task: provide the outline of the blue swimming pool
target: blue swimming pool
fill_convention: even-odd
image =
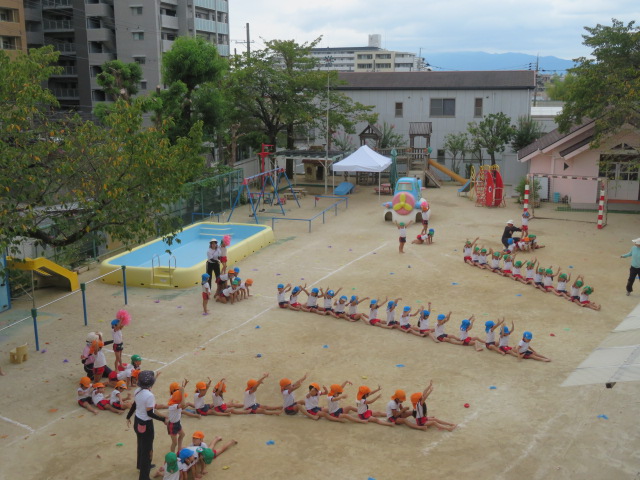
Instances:
[[[263,225],[202,222],[184,229],[170,246],[160,238],[102,262],[101,273],[106,273],[125,265],[128,285],[161,288],[184,288],[199,284],[201,275],[205,270],[206,254],[210,240],[215,239],[220,243],[225,235],[231,236],[231,244],[228,248],[228,265],[233,265],[249,255],[273,242],[274,238],[271,228]],[[103,283],[116,284],[122,283],[121,271],[103,278]]]

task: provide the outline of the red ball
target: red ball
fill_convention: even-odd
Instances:
[[[470,406],[470,404],[469,403],[465,403],[464,406],[465,408],[469,408]]]

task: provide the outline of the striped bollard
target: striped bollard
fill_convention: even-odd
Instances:
[[[600,193],[598,209],[598,213],[597,228],[602,230],[603,226],[604,203],[605,199],[605,191],[602,185],[601,185],[600,189]]]
[[[530,191],[529,180],[527,176],[527,183],[525,184],[524,197],[524,203],[523,212],[528,212],[529,204],[529,197]]]

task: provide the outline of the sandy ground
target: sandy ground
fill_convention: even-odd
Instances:
[[[436,230],[434,245],[407,245],[405,255],[399,255],[396,229],[384,223],[379,199],[364,187],[323,224],[317,219],[310,235],[304,222],[277,222],[277,242],[241,262],[241,277],[254,279],[253,298],[235,305],[212,304],[212,315],[202,316],[199,289],[168,291],[130,288],[128,306],[134,321],[124,330],[125,353],[143,355],[143,367],[163,371],[154,389],[158,401],[167,401],[169,382],[189,378],[189,399],[196,381],[228,378],[227,399],[241,400],[246,381],[268,371],[271,375],[257,393],[259,403],[280,405],[279,378],[296,379],[309,372],[309,381],[327,385],[349,380],[355,384],[345,390],[354,403],[357,385],[382,386],[383,397],[373,406],[382,411],[394,390],[401,388],[411,395],[433,380],[436,389],[429,400],[429,414],[460,424],[454,432],[416,431],[403,427],[315,422],[303,417],[253,416],[182,418],[187,435],[200,428],[208,441],[217,435],[240,443],[213,462],[206,477],[236,479],[281,478],[399,479],[404,478],[555,479],[640,479],[639,401],[637,383],[561,388],[562,381],[638,303],[639,292],[627,298],[623,292],[630,261],[620,259],[640,232],[638,216],[609,214],[609,224],[603,231],[581,220],[594,214],[565,214],[571,221],[532,219],[531,229],[547,247],[536,252],[543,265],[562,266],[567,272],[584,274],[596,290],[591,299],[604,305],[599,313],[462,263],[463,240],[479,236],[485,246],[498,247],[505,220],[519,218],[519,208],[511,201],[501,209],[478,208],[449,186],[425,192],[433,207],[431,226]],[[87,287],[89,327],[83,327],[81,296],[74,294],[39,311],[40,353],[35,352],[30,320],[0,333],[0,364],[7,375],[0,378],[0,479],[138,478],[135,463],[136,434],[126,428],[125,418],[105,411],[95,417],[74,402],[76,383],[83,374],[79,358],[87,331],[108,331],[108,324],[124,301],[121,288],[94,282]],[[433,314],[453,312],[448,332],[456,331],[462,318],[475,314],[480,324],[502,316],[515,323],[516,332],[533,331],[533,347],[554,360],[547,364],[453,345],[315,315],[279,310],[275,304],[276,283],[304,283],[380,299],[402,297],[401,305],[432,305]],[[171,443],[163,426],[156,422],[155,463],[160,464]],[[2,326],[29,315],[30,301],[16,300],[13,310],[0,315]],[[9,349],[26,342],[30,345],[30,359],[22,365],[8,364]],[[289,216],[302,217],[320,210],[307,195],[301,212],[288,202]],[[36,292],[39,306],[65,293],[51,289]],[[81,276],[85,283],[99,274],[94,269]],[[233,221],[249,220],[244,210]],[[412,225],[409,234],[415,237],[420,227]]]

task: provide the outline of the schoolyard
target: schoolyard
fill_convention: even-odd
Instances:
[[[240,277],[254,279],[253,297],[234,305],[210,304],[212,315],[202,316],[199,286],[188,290],[129,289],[129,310],[134,320],[124,329],[125,355],[141,354],[144,368],[162,372],[153,390],[159,403],[168,401],[168,383],[188,379],[189,401],[197,381],[227,377],[227,400],[241,400],[247,379],[271,373],[257,394],[259,403],[281,405],[278,382],[283,376],[296,380],[308,372],[308,381],[328,385],[349,380],[347,404],[354,404],[358,385],[382,386],[382,397],[372,407],[382,411],[395,389],[404,389],[409,397],[433,380],[435,389],[428,402],[430,415],[459,424],[452,433],[431,429],[425,433],[404,427],[314,422],[302,416],[248,416],[184,418],[182,422],[188,438],[194,430],[203,430],[208,442],[217,436],[240,443],[214,461],[204,478],[229,479],[289,478],[390,479],[428,478],[531,479],[640,478],[640,407],[638,383],[618,383],[612,390],[599,385],[564,388],[560,384],[640,300],[640,287],[628,298],[624,294],[630,259],[620,259],[640,232],[638,215],[610,214],[604,230],[583,221],[596,213],[567,213],[559,216],[570,220],[532,219],[529,228],[547,248],[520,257],[536,256],[544,267],[551,265],[575,276],[581,273],[595,290],[592,300],[603,305],[598,313],[462,262],[464,239],[480,236],[480,244],[498,249],[505,222],[511,218],[519,226],[521,207],[509,199],[506,208],[486,209],[456,195],[455,186],[425,190],[432,207],[431,227],[435,229],[434,245],[407,245],[403,256],[398,253],[397,229],[384,220],[380,201],[370,188],[360,186],[347,205],[326,216],[326,223],[315,221],[310,234],[304,222],[276,222],[276,243],[242,260]],[[76,383],[84,375],[79,358],[87,332],[101,329],[110,340],[109,322],[124,304],[122,288],[93,282],[87,286],[89,326],[83,326],[80,294],[72,295],[39,311],[40,353],[35,351],[30,320],[0,333],[0,364],[6,375],[0,378],[0,479],[138,478],[135,466],[136,437],[123,417],[106,411],[94,416],[75,402]],[[379,299],[401,297],[399,307],[432,304],[432,316],[453,311],[447,332],[456,333],[462,319],[475,314],[477,321],[473,333],[483,337],[485,321],[503,317],[515,323],[514,346],[525,329],[533,332],[532,346],[554,361],[545,363],[452,345],[356,323],[276,308],[277,283],[306,284]],[[314,209],[313,196],[306,196],[300,210],[290,201],[286,206],[289,217],[309,217],[331,203],[323,198]],[[24,296],[0,317],[2,326],[29,315],[31,302]],[[161,465],[170,443],[165,427],[156,421],[154,464]],[[30,360],[20,365],[9,364],[9,350],[28,341]],[[36,291],[37,306],[66,294],[62,289]],[[251,222],[246,206],[234,214],[233,222]],[[96,268],[81,275],[85,283],[98,275]],[[421,226],[409,226],[409,240],[414,239]],[[303,399],[305,386],[296,392],[296,399]],[[547,205],[535,213],[545,216]],[[366,313],[368,301],[358,309]]]

